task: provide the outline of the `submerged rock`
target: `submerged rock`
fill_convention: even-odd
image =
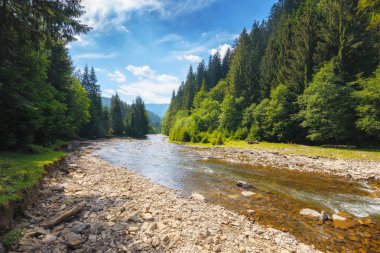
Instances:
[[[238,187],[244,188],[248,189],[246,188],[252,188],[254,187],[250,184],[244,181],[238,181],[237,184]]]
[[[256,194],[256,193],[249,191],[244,191],[240,193],[242,194],[240,195],[243,195],[245,197],[250,197]]]
[[[321,214],[317,211],[311,209],[305,208],[307,209],[303,209],[300,211],[300,215],[305,216],[309,218],[320,219]]]
[[[323,222],[327,221],[329,219],[328,214],[324,211],[322,211],[320,215],[320,220]]]
[[[333,213],[332,218],[334,221],[337,220],[345,221],[347,218],[339,215],[338,214],[334,214]]]

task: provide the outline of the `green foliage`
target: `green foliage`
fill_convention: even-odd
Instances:
[[[11,250],[12,246],[17,243],[21,239],[23,235],[23,231],[20,229],[13,229],[4,234],[1,238],[1,241],[6,250]]]
[[[308,130],[307,138],[313,141],[319,142],[330,141],[338,142],[345,141],[349,138],[352,128],[353,117],[352,111],[353,103],[350,95],[351,89],[343,84],[343,79],[337,68],[335,61],[331,61],[324,65],[319,72],[315,75],[311,84],[306,89],[304,94],[298,98],[301,109],[298,116],[302,119],[301,126]]]
[[[220,138],[225,141],[230,138],[235,139],[265,140],[287,142],[341,143],[365,141],[378,136],[378,74],[373,74],[380,60],[380,30],[379,21],[380,5],[377,0],[338,1],[334,0],[281,0],[274,4],[268,19],[260,23],[256,21],[249,32],[244,28],[231,51],[222,60],[219,54],[210,55],[207,67],[203,60],[198,66],[195,73],[191,67],[185,81],[173,95],[168,111],[164,118],[162,132],[176,139],[211,143]],[[351,83],[356,80],[354,94]],[[219,137],[212,137],[217,132]],[[219,118],[214,117],[219,112]]]
[[[362,79],[356,80],[361,89],[353,93],[354,97],[358,101],[356,109],[358,116],[358,120],[355,122],[358,128],[363,131],[367,134],[376,138],[380,141],[380,64],[374,74],[374,76],[366,79]]]
[[[145,105],[143,101],[140,97],[137,97],[134,103],[130,106],[126,119],[126,134],[130,136],[137,137],[143,137],[148,133],[149,129],[149,122],[147,114],[145,109]]]
[[[121,101],[117,93],[116,95],[112,96],[111,99],[110,117],[111,119],[111,127],[114,135],[122,135],[124,130],[123,119],[122,114]]]
[[[53,2],[39,1],[1,1],[0,6],[0,111],[0,136],[1,149],[14,148],[22,149],[33,143],[48,145],[57,139],[73,134],[72,128],[75,128],[68,111],[70,104],[68,99],[72,68],[65,45],[74,39],[75,34],[86,33],[89,29],[78,21],[82,11],[79,0],[72,1]]]
[[[236,130],[237,126],[236,122],[240,122],[240,120],[237,101],[236,100],[233,96],[230,95],[225,97],[221,106],[221,114],[219,118],[220,122],[220,127],[223,129],[234,132]]]

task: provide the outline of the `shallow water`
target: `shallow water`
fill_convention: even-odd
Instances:
[[[212,202],[223,205],[230,209],[246,214],[246,209],[252,209],[256,211],[250,218],[262,224],[271,226],[290,232],[305,242],[313,244],[321,250],[339,252],[343,251],[352,252],[378,252],[380,248],[380,199],[376,195],[376,188],[367,182],[350,181],[342,178],[305,173],[239,164],[233,164],[218,160],[212,160],[194,155],[190,147],[169,143],[160,135],[151,135],[145,140],[120,140],[105,144],[95,152],[97,156],[116,165],[126,167],[149,178],[155,182],[178,190],[187,197],[192,192],[198,192],[204,195]],[[330,221],[325,224],[299,216],[299,211],[303,208],[312,208],[318,211],[324,210],[331,214],[338,211],[343,211],[352,215],[354,219],[369,217],[376,223],[366,226],[358,225],[347,230],[335,228]],[[250,198],[241,196],[241,190],[235,185],[240,179],[256,186],[253,191],[257,194]]]

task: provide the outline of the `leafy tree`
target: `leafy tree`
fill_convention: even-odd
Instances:
[[[111,117],[111,127],[114,135],[122,135],[124,130],[122,114],[121,101],[117,93],[113,96],[111,98],[110,119]]]
[[[320,142],[332,141],[339,143],[346,141],[350,138],[352,128],[353,116],[353,102],[350,95],[352,91],[351,89],[343,84],[343,79],[336,62],[333,60],[323,66],[319,72],[314,76],[313,80],[305,90],[304,94],[298,98],[301,109],[298,116],[302,119],[301,126],[307,129],[308,133],[307,138],[312,141],[322,143]]]
[[[361,90],[356,91],[353,93],[354,97],[358,102],[356,109],[358,115],[358,119],[356,122],[356,126],[361,130],[367,134],[371,136],[375,137],[380,141],[380,64],[374,74],[374,76],[366,79],[360,79],[355,82],[360,86]]]
[[[238,105],[236,99],[232,96],[230,95],[225,97],[222,104],[221,105],[221,112],[219,120],[220,120],[220,127],[227,130],[232,132],[236,131],[237,127],[237,122],[240,122],[240,119],[238,111]]]

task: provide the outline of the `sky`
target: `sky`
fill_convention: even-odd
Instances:
[[[109,97],[117,92],[122,99],[129,103],[140,95],[146,103],[169,103],[172,91],[177,89],[186,76],[190,65],[195,68],[203,58],[207,63],[209,55],[219,51],[222,55],[234,42],[245,26],[249,31],[255,19],[261,21],[269,15],[269,10],[276,0],[125,0],[83,0],[85,14],[80,18],[83,23],[93,28],[88,34],[76,36],[77,40],[68,45],[73,62],[76,67],[81,69],[87,64],[94,67],[104,97]]]

